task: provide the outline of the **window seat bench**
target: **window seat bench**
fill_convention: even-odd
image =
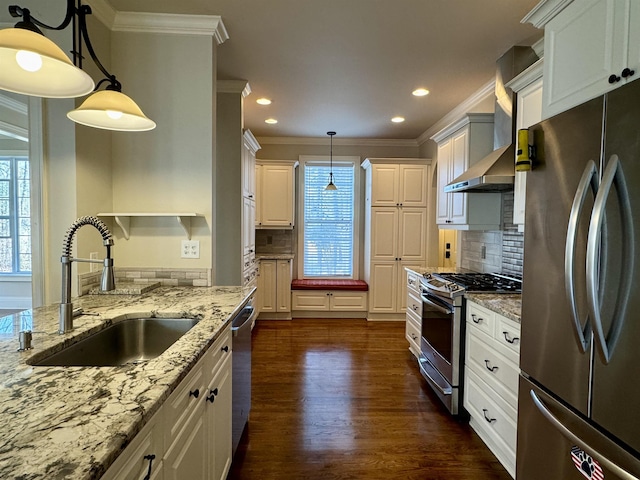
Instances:
[[[332,318],[365,318],[367,313],[368,297],[368,284],[362,280],[340,279],[297,279],[292,281],[291,287],[292,291],[292,316],[299,318]]]

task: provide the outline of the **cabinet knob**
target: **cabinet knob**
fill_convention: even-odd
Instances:
[[[198,388],[194,390],[189,392],[189,396],[192,396],[196,398],[196,399],[198,398],[200,393]]]
[[[630,69],[627,67],[628,68],[624,68],[620,75],[624,78],[626,78],[634,75],[635,71]]]
[[[613,84],[621,80],[621,77],[618,76],[614,74],[611,74],[608,79],[608,82],[611,84]]]
[[[206,398],[206,401],[213,403],[215,400],[215,398],[218,394],[218,388],[214,388],[216,389],[210,390],[210,396]]]

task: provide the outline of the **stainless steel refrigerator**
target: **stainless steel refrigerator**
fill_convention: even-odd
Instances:
[[[521,371],[519,396],[516,480],[640,479],[640,245],[638,240],[640,233],[640,81],[636,81],[542,122],[530,129],[536,149],[537,161],[527,177],[527,190],[522,322]]]

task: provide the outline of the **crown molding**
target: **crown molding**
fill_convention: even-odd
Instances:
[[[431,139],[438,143],[462,128],[471,123],[494,123],[494,113],[467,113],[460,118],[432,136]]]
[[[544,28],[545,25],[561,11],[574,1],[572,0],[541,0],[521,21],[521,23],[530,23],[537,28]]]
[[[0,120],[0,134],[25,142],[29,141],[28,129],[11,124]]]
[[[432,138],[448,126],[457,121],[464,116],[476,105],[485,100],[487,97],[495,95],[495,79],[493,79],[486,84],[465,100],[427,130],[416,139],[417,144],[421,145]]]
[[[206,15],[193,15],[135,12],[127,12],[117,11],[112,30],[122,32],[155,33],[190,35],[198,35],[213,36],[216,40],[217,44],[223,44],[229,37],[229,36],[220,16]]]
[[[247,80],[217,80],[216,85],[216,89],[217,93],[241,93],[243,98],[246,98],[251,92],[251,88]]]
[[[0,92],[0,106],[16,112],[23,115],[28,115],[28,105],[20,101],[5,95]]]
[[[512,89],[516,93],[518,92],[535,81],[543,77],[543,71],[544,59],[542,58],[537,61],[515,77],[510,81],[505,84],[505,86]]]
[[[261,146],[254,136],[252,132],[248,129],[243,130],[243,136],[244,140],[252,151],[254,155],[257,151],[261,149]]]
[[[406,147],[415,148],[419,146],[415,139],[385,139],[363,138],[333,138],[333,145],[356,146],[383,147]],[[256,137],[261,145],[327,145],[328,142],[326,137]]]

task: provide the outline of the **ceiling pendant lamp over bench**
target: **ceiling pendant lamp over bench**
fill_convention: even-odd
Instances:
[[[325,191],[333,191],[338,190],[336,186],[333,182],[332,161],[332,142],[333,136],[337,134],[336,133],[335,131],[330,131],[326,133],[329,135],[331,140],[330,155],[330,171],[329,182],[327,186],[325,187]]]
[[[72,98],[82,96],[94,91],[78,108],[68,113],[67,117],[78,123],[97,128],[122,131],[145,131],[154,129],[156,124],[145,115],[133,100],[121,92],[121,85],[116,76],[109,73],[96,56],[87,31],[86,16],[92,13],[90,6],[81,4],[80,0],[74,6],[74,0],[67,0],[66,17],[59,26],[50,26],[32,17],[29,10],[15,5],[8,6],[11,17],[23,19],[12,28],[0,30],[0,89],[22,94],[50,98]],[[63,30],[73,23],[73,63],[55,43],[45,37],[39,27],[51,30]],[[94,83],[90,76],[82,70],[82,49],[84,43],[93,61],[106,78],[102,79],[94,89]],[[103,83],[108,83],[105,90],[97,91]]]

